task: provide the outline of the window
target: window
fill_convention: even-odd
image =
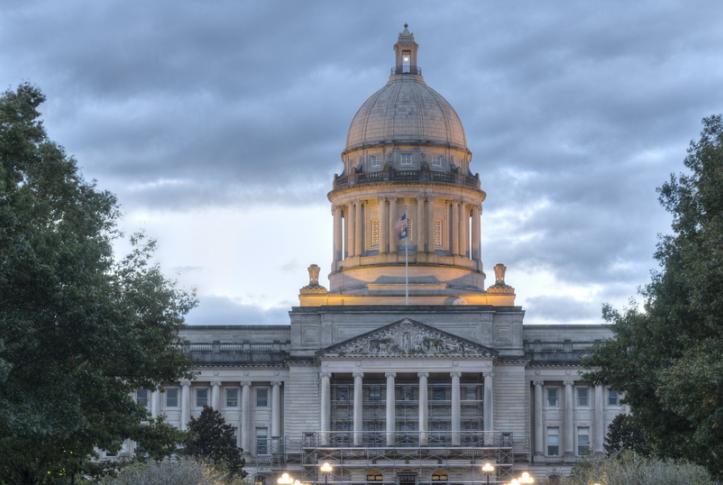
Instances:
[[[235,388],[228,388],[225,390],[226,394],[226,408],[233,408],[238,407],[238,397],[239,389]]]
[[[432,161],[432,166],[437,167],[442,167],[444,162],[444,156],[442,155],[437,155]]]
[[[367,475],[366,481],[369,482],[382,482],[383,480],[383,475],[380,470],[373,469],[368,472]]]
[[[208,405],[208,389],[206,388],[198,388],[200,389],[196,389],[196,407],[203,407]]]
[[[178,388],[166,388],[165,391],[166,408],[173,408],[178,407]]]
[[[268,431],[266,427],[260,427],[256,429],[256,455],[264,455],[268,454]]]
[[[609,388],[608,393],[608,405],[611,406],[619,406],[620,400],[619,395],[617,391]]]
[[[268,407],[268,388],[263,387],[256,390],[256,407]]]
[[[450,400],[447,396],[446,390],[446,386],[442,386],[436,385],[438,386],[432,386],[431,393],[431,400],[436,401],[441,401]]]
[[[590,431],[589,427],[577,427],[577,453],[580,457],[586,455],[590,453]]]
[[[405,73],[410,73],[411,59],[411,51],[405,50],[402,53],[402,72]]]
[[[142,406],[147,407],[149,403],[149,391],[146,389],[138,389],[136,392],[136,402],[137,404]]]
[[[378,156],[374,155],[369,155],[368,157],[368,161],[370,168],[374,169],[378,169],[381,168],[381,160],[376,157]]]
[[[433,233],[432,237],[434,246],[437,248],[442,248],[442,220],[438,220],[434,222],[433,229]]]
[[[371,401],[381,401],[382,399],[382,386],[380,385],[373,385],[369,387],[368,392],[368,400]]]
[[[577,399],[577,407],[589,407],[589,387],[576,387]]]
[[[448,475],[446,471],[442,470],[435,470],[432,475],[431,478],[432,482],[446,482],[448,479]]]
[[[404,153],[400,154],[400,166],[403,167],[409,167],[413,166],[413,158],[411,153]]]
[[[559,427],[547,427],[547,456],[559,456]]]
[[[555,408],[559,407],[559,388],[546,388],[547,398],[547,407]]]

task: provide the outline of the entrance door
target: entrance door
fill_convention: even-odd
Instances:
[[[397,475],[397,485],[416,485],[417,478],[417,474],[413,472],[399,472]]]

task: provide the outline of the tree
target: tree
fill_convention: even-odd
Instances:
[[[723,475],[723,342],[723,190],[723,124],[719,115],[704,119],[700,140],[691,143],[684,163],[690,173],[673,176],[658,190],[661,203],[672,215],[672,234],[660,238],[655,256],[660,265],[643,291],[644,306],[641,310],[633,306],[621,312],[605,306],[603,316],[613,324],[614,339],[601,343],[587,365],[599,368],[589,376],[597,382],[606,382],[625,393],[625,399],[648,440],[652,452],[663,457],[682,458],[705,465],[717,476]]]
[[[82,179],[74,160],[58,145],[47,138],[38,110],[45,97],[35,86],[23,85],[0,96],[0,483],[35,483],[71,480],[97,448],[116,451],[126,437],[136,440],[150,453],[162,455],[170,450],[179,435],[159,420],[150,420],[146,410],[133,402],[131,395],[136,388],[152,388],[185,375],[191,363],[181,350],[177,334],[186,312],[195,304],[192,296],[176,289],[151,261],[155,243],[133,236],[131,253],[119,260],[113,258],[112,241],[121,236],[115,227],[119,213],[115,196]]]
[[[643,455],[648,455],[648,449],[645,436],[632,415],[624,414],[619,414],[614,419],[608,428],[607,434],[605,438],[604,447],[608,456],[615,455],[622,451],[627,450]]]
[[[242,456],[242,449],[237,447],[234,428],[226,423],[220,412],[205,406],[198,418],[191,418],[184,451],[188,455],[207,461],[228,471],[229,476],[244,478],[246,474],[243,469],[245,462]]]

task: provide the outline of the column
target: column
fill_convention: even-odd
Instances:
[[[356,447],[362,444],[362,433],[363,429],[362,425],[363,411],[363,372],[359,371],[353,372],[354,382],[353,409],[353,442]]]
[[[452,434],[451,439],[452,445],[460,445],[461,413],[460,388],[460,381],[461,373],[458,371],[452,371],[451,374],[451,430]]]
[[[544,427],[543,404],[543,381],[539,380],[534,381],[534,419],[535,423],[534,448],[534,456],[544,456]]]
[[[271,404],[271,437],[272,453],[279,453],[281,440],[281,404],[280,393],[281,381],[272,381]]]
[[[481,258],[481,249],[480,245],[481,237],[480,231],[481,219],[481,211],[479,205],[475,205],[472,210],[472,259],[478,262]]]
[[[469,222],[466,211],[466,205],[462,201],[459,205],[459,254],[466,257],[468,253],[468,245],[467,231]]]
[[[217,380],[210,382],[211,386],[211,408],[215,410],[219,409],[220,394],[220,390],[221,382]]]
[[[486,443],[490,445],[494,443],[494,392],[493,373],[490,371],[484,373],[484,386],[483,415]]]
[[[574,456],[574,417],[573,386],[574,382],[572,380],[564,381],[564,396],[563,423],[564,433],[563,440],[564,446],[563,448],[564,456]]]
[[[459,255],[459,216],[458,203],[453,201],[450,203],[452,215],[450,235],[450,255]]]
[[[415,235],[417,246],[417,252],[423,252],[425,246],[424,215],[425,214],[424,207],[424,198],[418,196],[417,200],[416,215],[416,225],[415,229],[416,235]]]
[[[251,382],[247,381],[240,382],[241,388],[241,404],[240,427],[240,431],[239,436],[240,440],[239,445],[246,454],[251,454],[250,444],[251,432],[250,426],[251,422],[250,416],[251,408]]]
[[[348,257],[352,257],[356,255],[355,238],[356,222],[356,210],[355,203],[351,202],[348,206],[348,211],[347,238],[347,253]]]
[[[397,199],[393,197],[389,201],[389,252],[393,254],[397,252],[398,239],[398,235],[395,228],[396,223],[398,218],[397,213]]]
[[[389,225],[387,219],[386,198],[379,198],[378,203],[379,211],[378,209],[379,227],[379,254],[387,254],[388,242],[387,240],[388,236],[388,229],[387,231]]]
[[[320,374],[320,399],[321,401],[320,406],[321,410],[320,423],[320,440],[322,445],[328,444],[330,425],[330,407],[331,403],[330,398],[330,380],[331,374],[323,370]]]
[[[605,421],[604,386],[601,384],[597,384],[594,389],[594,407],[593,452],[596,454],[600,454],[604,453],[604,440],[606,432]]]
[[[350,222],[350,217],[351,209],[349,204],[344,206],[342,217],[343,215],[344,233],[344,240],[343,257],[344,259],[351,256],[351,243],[352,239],[351,238],[352,226]]]
[[[418,394],[419,416],[419,442],[420,446],[425,446],[428,442],[428,438],[427,434],[428,428],[428,380],[429,372],[418,372],[419,384]]]
[[[396,421],[395,420],[395,379],[396,373],[393,371],[388,371],[385,373],[386,379],[386,442],[387,446],[393,446],[395,441],[394,433]]]
[[[180,380],[181,387],[181,398],[180,429],[185,430],[187,429],[187,425],[190,420],[190,380]]]
[[[355,256],[362,256],[364,252],[363,229],[363,213],[362,209],[363,205],[362,201],[356,201],[355,228]]]
[[[160,390],[154,390],[151,394],[151,405],[150,407],[151,417],[154,418],[158,417],[160,414]]]
[[[333,248],[333,263],[339,262],[342,258],[342,229],[341,212],[341,208],[337,206],[334,206],[332,211],[333,213],[333,231],[334,235]]]
[[[430,253],[434,253],[434,201],[432,198],[428,198],[426,202],[427,202],[427,214],[426,219],[427,223],[426,226],[427,230],[426,241],[426,251]]]

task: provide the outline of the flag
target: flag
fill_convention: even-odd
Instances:
[[[408,221],[406,211],[402,213],[402,214],[398,222],[396,223],[395,228],[397,232],[398,238],[400,240],[408,238]]]

